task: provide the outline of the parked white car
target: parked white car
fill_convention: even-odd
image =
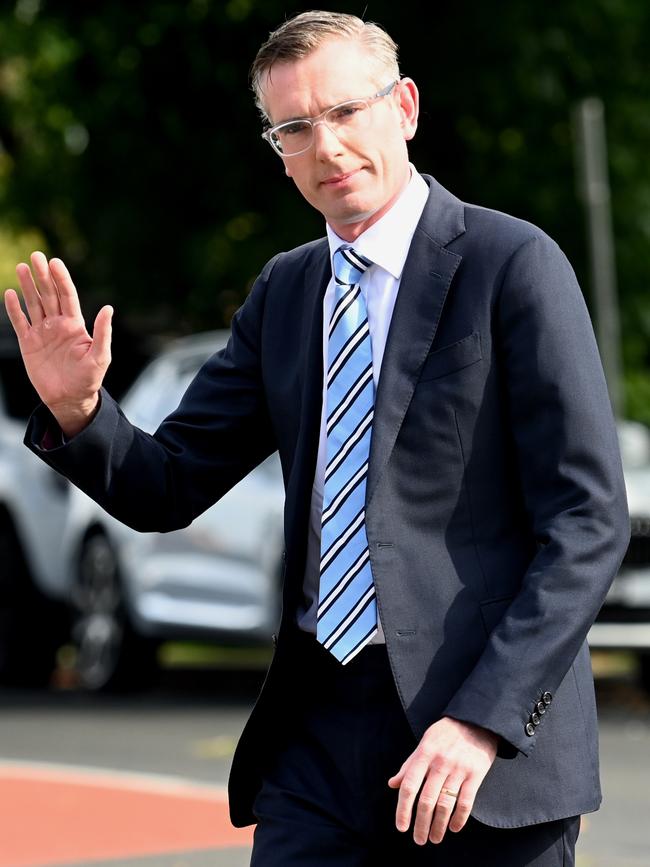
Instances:
[[[269,642],[279,620],[283,547],[283,513],[284,493],[278,456],[274,454],[187,528],[164,534],[137,532],[116,521],[76,488],[72,492],[64,546],[71,560],[59,594],[69,602],[73,615],[72,638],[77,647],[77,667],[82,683],[90,689],[134,685],[146,681],[151,672],[158,644],[164,639],[201,638],[230,643]],[[227,344],[228,331],[197,335],[174,342],[144,369],[120,404],[130,421],[152,433],[167,414],[176,408],[189,382],[210,355]]]

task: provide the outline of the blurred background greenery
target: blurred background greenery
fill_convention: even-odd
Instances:
[[[281,20],[309,7],[284,0],[143,0],[132,5],[115,0],[87,3],[38,0],[3,3],[0,13],[0,272],[2,285],[14,285],[13,264],[38,246],[67,260],[88,308],[108,300],[115,304],[122,327],[140,338],[227,325],[265,261],[276,252],[323,234],[322,219],[303,202],[283,173],[281,162],[260,138],[261,126],[248,87],[247,70],[260,43]],[[363,0],[320,6],[352,12],[382,23],[400,45],[403,73],[416,79],[423,99],[420,129],[410,151],[418,169],[432,173],[462,199],[506,211],[537,223],[560,243],[575,267],[590,303],[585,218],[578,196],[571,117],[577,101],[587,96],[600,96],[605,106],[623,337],[627,415],[650,423],[650,32],[650,4],[645,0],[567,0],[543,4],[506,0],[493,4],[472,0],[454,4]]]

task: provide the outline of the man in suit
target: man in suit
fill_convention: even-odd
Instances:
[[[151,437],[132,427],[100,385],[110,358],[110,308],[99,311],[92,338],[85,330],[75,289],[62,261],[37,254],[17,269],[30,320],[22,313],[15,292],[5,297],[29,373],[45,404],[34,414],[26,437],[29,446],[123,521],[139,529],[163,531],[185,526],[272,451],[279,448],[286,488],[284,606],[274,659],[258,702],[240,741],[231,772],[231,814],[236,825],[256,822],[254,865],[470,864],[573,865],[580,814],[597,808],[600,801],[595,704],[586,635],[625,552],[629,527],[614,423],[589,319],[572,270],[556,245],[536,227],[499,213],[464,204],[409,164],[407,146],[417,127],[418,91],[413,81],[399,76],[394,42],[379,28],[348,15],[312,11],[287,22],[261,48],[251,72],[258,102],[269,124],[265,135],[303,196],[325,216],[328,237],[279,255],[267,264],[233,321],[230,345],[206,363],[177,409]]]

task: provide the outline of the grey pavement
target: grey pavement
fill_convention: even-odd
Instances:
[[[578,867],[648,867],[650,860],[650,700],[628,677],[598,680],[597,685],[600,722],[601,774],[604,798],[602,807],[598,812],[585,817],[578,849]]]

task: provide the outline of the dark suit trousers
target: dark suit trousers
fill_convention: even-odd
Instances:
[[[307,635],[299,643],[302,672],[292,691],[300,698],[300,711],[289,713],[284,726],[286,737],[274,761],[266,769],[265,782],[255,802],[256,828],[251,867],[388,867],[392,865],[434,865],[458,867],[481,863],[482,867],[572,867],[579,826],[579,817],[514,829],[494,829],[472,819],[459,834],[447,833],[441,844],[415,845],[411,832],[402,835],[394,826],[397,793],[386,785],[416,745],[397,695],[386,652],[382,646],[368,646],[344,668]]]

